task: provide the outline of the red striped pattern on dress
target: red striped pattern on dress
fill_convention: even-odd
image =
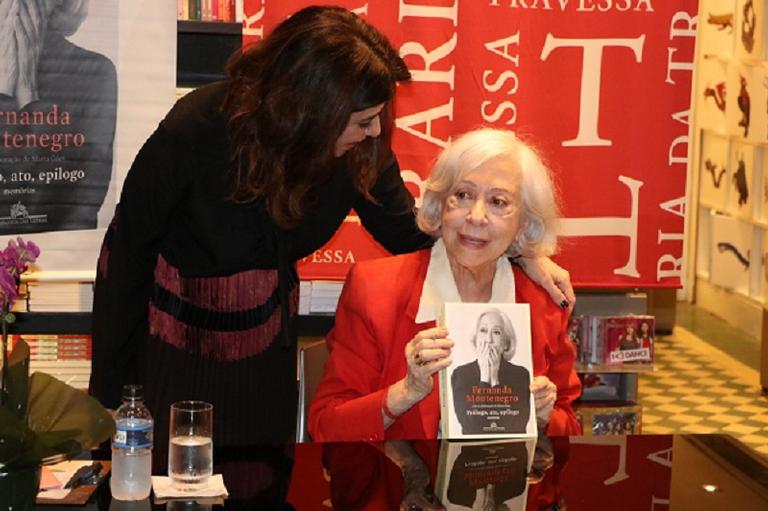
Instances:
[[[259,354],[269,347],[281,331],[281,308],[279,303],[264,323],[248,329],[233,331],[218,331],[190,325],[181,321],[150,303],[149,308],[149,333],[166,343],[186,352],[209,359],[224,361],[240,360]],[[218,312],[233,312],[255,308],[269,299],[277,285],[277,270],[248,270],[231,276],[219,277],[183,278],[177,269],[166,262],[162,257],[158,257],[154,280],[161,286],[194,306]],[[294,318],[298,309],[299,289],[297,285],[291,292],[289,298],[290,315]]]

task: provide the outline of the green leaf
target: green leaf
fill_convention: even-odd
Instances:
[[[67,434],[85,450],[95,447],[112,436],[115,430],[115,424],[112,417],[97,400],[80,390],[74,388],[44,373],[37,372],[32,375],[28,411],[28,425],[36,432],[57,432],[61,435]]]
[[[0,464],[4,465],[11,464],[26,452],[33,450],[36,436],[34,432],[21,420],[12,412],[3,407],[0,407],[0,436],[3,440],[0,444]]]
[[[7,374],[4,379],[5,387],[3,390],[3,406],[21,420],[25,419],[29,392],[29,364],[30,354],[29,347],[25,341],[21,340],[16,345],[13,351],[8,358]]]
[[[91,449],[112,436],[116,427],[113,418],[96,399],[44,373],[37,372],[28,377],[29,347],[21,340],[9,358],[7,389],[7,399],[0,409],[0,467],[25,468],[73,457],[83,450]]]

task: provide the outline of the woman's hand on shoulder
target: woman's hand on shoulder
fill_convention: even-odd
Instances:
[[[558,265],[548,257],[540,257],[534,258],[520,257],[515,260],[530,278],[539,285],[546,290],[554,302],[563,308],[573,308],[576,299],[574,291],[570,281],[570,275],[568,271]]]
[[[409,398],[419,401],[425,397],[432,391],[433,385],[432,375],[444,368],[449,366],[451,362],[450,356],[454,341],[447,338],[449,332],[443,327],[436,327],[420,331],[406,346],[404,352],[407,365],[407,373],[405,381],[406,394]]]

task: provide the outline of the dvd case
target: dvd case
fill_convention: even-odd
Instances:
[[[451,303],[445,304],[441,322],[448,328],[449,336],[456,343],[452,351],[452,365],[440,372],[441,433],[444,438],[454,439],[507,438],[537,436],[534,402],[530,390],[533,371],[529,304],[503,303]]]
[[[576,361],[585,364],[592,362],[591,356],[593,347],[591,343],[589,316],[581,315],[572,315],[569,319],[567,331],[567,337],[573,344],[577,353]]]
[[[605,348],[598,351],[604,356],[602,363],[612,365],[634,363],[651,363],[653,359],[653,345],[654,317],[647,315],[629,315],[625,316],[599,316],[595,317],[594,331],[600,347]]]

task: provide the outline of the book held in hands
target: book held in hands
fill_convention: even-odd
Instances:
[[[445,303],[441,323],[447,327],[449,338],[455,341],[451,356],[453,364],[440,372],[441,433],[443,438],[507,438],[535,436],[537,432],[534,403],[530,388],[533,372],[530,321],[530,310],[528,304],[506,303],[452,303]]]

